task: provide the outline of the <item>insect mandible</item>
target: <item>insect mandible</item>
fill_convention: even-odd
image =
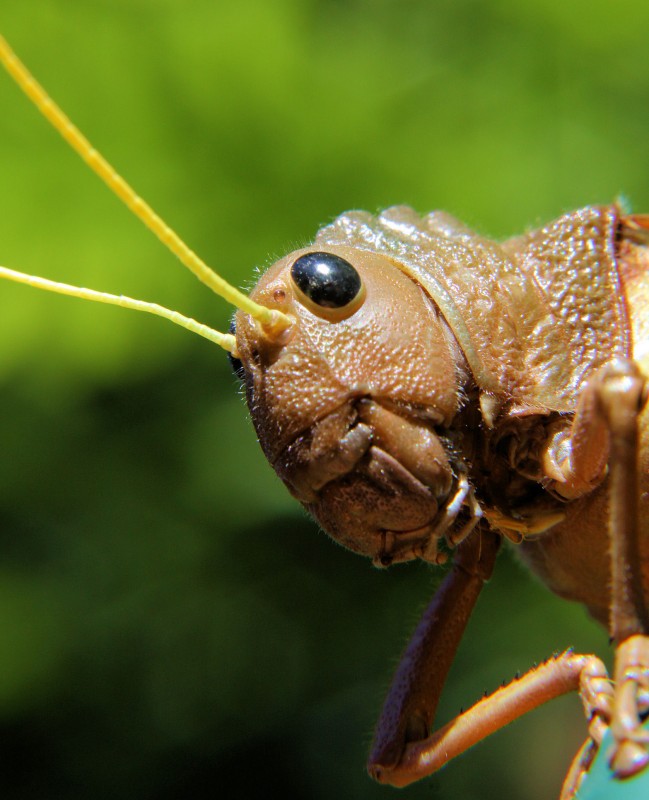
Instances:
[[[120,196],[199,277],[240,308],[234,334],[221,334],[158,306],[49,282],[3,269],[3,277],[70,294],[152,312],[171,319],[229,349],[245,382],[251,412],[265,453],[288,487],[334,538],[382,566],[415,558],[438,564],[452,554],[454,566],[426,614],[402,662],[379,723],[369,768],[376,779],[400,786],[429,774],[484,736],[553,696],[579,688],[589,716],[591,737],[567,782],[565,796],[572,796],[607,727],[617,741],[610,759],[621,778],[641,773],[647,762],[647,741],[640,724],[647,706],[649,656],[647,643],[648,535],[638,515],[637,450],[644,491],[647,480],[647,417],[641,414],[645,396],[647,326],[639,312],[647,293],[648,219],[624,214],[615,206],[583,209],[522,237],[497,245],[478,236],[442,212],[422,217],[401,206],[375,217],[358,211],[344,215],[320,232],[313,246],[285,257],[265,274],[249,300],[223,283],[155,216],[52,105],[3,43],[2,60],[56,126]],[[560,595],[584,602],[596,618],[608,625],[618,650],[613,690],[598,658],[565,653],[483,700],[443,730],[429,736],[435,708],[462,631],[484,581],[488,578],[502,537],[516,542],[533,569]],[[408,306],[412,321],[406,332],[396,325],[400,304]],[[607,536],[610,530],[613,556],[609,565]]]

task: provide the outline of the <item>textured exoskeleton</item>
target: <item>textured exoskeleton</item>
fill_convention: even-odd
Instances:
[[[487,515],[503,533],[516,537],[545,530],[562,518],[567,508],[554,472],[544,469],[544,460],[557,459],[585,380],[613,358],[630,356],[630,331],[615,251],[621,224],[616,208],[587,208],[564,217],[538,231],[499,245],[473,233],[447,214],[436,212],[422,218],[409,208],[397,206],[375,217],[363,212],[348,212],[320,231],[311,249],[290,254],[266,272],[252,295],[257,301],[295,315],[298,321],[288,341],[280,347],[259,337],[256,325],[242,313],[237,320],[238,349],[245,368],[249,405],[263,449],[279,475],[335,539],[383,564],[418,556],[436,560],[435,542],[458,517]],[[296,297],[289,271],[296,259],[312,249],[344,256],[359,271],[367,294],[361,304],[346,319],[331,319],[327,309],[315,313]],[[593,483],[602,477],[603,462],[594,468]]]
[[[649,234],[646,216],[624,216],[616,206],[582,208],[528,234],[498,244],[475,233],[445,213],[435,212],[423,217],[400,205],[375,216],[365,212],[347,212],[319,232],[312,246],[286,256],[263,275],[252,295],[257,302],[293,316],[296,323],[279,339],[266,337],[261,326],[241,311],[236,316],[237,346],[253,421],[266,456],[289,489],[337,541],[381,565],[417,558],[439,562],[457,547],[454,574],[472,575],[474,597],[489,574],[501,536],[520,544],[520,554],[549,587],[562,596],[585,603],[595,617],[610,627],[618,643],[632,634],[645,635],[649,589],[649,528],[644,514],[633,538],[637,622],[620,631],[610,619],[609,495],[606,476],[616,429],[604,410],[609,385],[620,383],[636,421],[644,395],[642,373],[649,374],[649,321],[643,311],[649,301]],[[433,623],[423,621],[399,671],[380,724],[369,770],[379,779],[404,784],[440,766],[451,754],[431,768],[408,765],[407,743],[428,742],[418,748],[431,761],[429,731],[437,699],[464,624],[475,599],[453,601],[469,609],[439,608],[446,602],[441,591],[434,614],[459,624],[458,640],[446,638],[424,657],[420,651]],[[608,724],[611,706],[599,663],[571,662],[573,689],[580,683],[590,717]],[[350,265],[360,277],[358,292],[321,304],[317,284],[332,255]],[[640,502],[649,496],[649,413],[640,415]],[[633,774],[646,762],[646,746],[641,744],[617,766],[619,774]],[[426,690],[435,700],[421,700],[424,671],[438,672]],[[638,686],[649,683],[644,655],[629,659],[644,672]],[[297,272],[314,260],[319,263],[303,286]],[[470,549],[481,538],[480,555]],[[512,684],[514,694],[528,691]]]

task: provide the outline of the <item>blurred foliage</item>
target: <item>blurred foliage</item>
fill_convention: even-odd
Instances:
[[[364,776],[364,761],[375,717],[397,655],[439,576],[420,564],[380,572],[334,545],[300,512],[263,460],[225,358],[209,344],[150,318],[5,285],[0,293],[0,421],[0,754],[3,798],[208,798],[224,790],[242,797],[318,798],[395,796]],[[646,152],[649,130],[646,2],[589,2],[426,0],[155,0],[2,0],[0,29],[77,124],[198,253],[236,284],[251,285],[255,269],[312,238],[318,226],[351,206],[373,210],[404,201],[421,211],[443,207],[484,232],[503,237],[582,205],[627,196],[638,211],[649,210]],[[64,146],[4,75],[0,75],[0,263],[23,271],[161,302],[223,329],[230,313],[159,246]],[[554,650],[566,647],[606,652],[606,639],[581,609],[553,598],[505,554],[470,626],[440,710],[442,718]],[[546,799],[556,795],[564,772],[586,731],[577,699],[568,698],[534,713],[401,797]]]

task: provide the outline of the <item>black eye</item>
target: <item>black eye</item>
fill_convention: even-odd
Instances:
[[[362,287],[361,279],[355,268],[344,259],[334,254],[323,252],[313,252],[302,256],[296,260],[291,269],[291,277],[297,286],[307,298],[317,305],[324,308],[339,309],[348,305],[357,297]]]

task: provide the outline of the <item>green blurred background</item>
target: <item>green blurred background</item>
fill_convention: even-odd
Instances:
[[[266,797],[273,790],[287,798],[394,797],[394,790],[373,785],[363,771],[371,731],[398,654],[440,575],[416,563],[381,572],[330,542],[292,501],[261,456],[235,381],[220,350],[161,321],[5,284],[0,289],[0,790],[5,799]],[[198,253],[236,284],[250,286],[257,269],[312,238],[318,226],[343,210],[409,203],[421,211],[444,208],[493,237],[508,236],[578,206],[626,197],[637,211],[648,211],[649,75],[647,49],[648,3],[422,0],[1,0],[0,30],[78,125]],[[161,302],[223,329],[231,312],[180,267],[61,143],[3,73],[0,77],[0,263],[35,274]],[[568,645],[607,652],[606,638],[579,608],[553,598],[505,553],[471,623],[439,714],[444,719],[514,673]],[[401,796],[410,797],[551,799],[586,729],[574,696],[532,714]]]

